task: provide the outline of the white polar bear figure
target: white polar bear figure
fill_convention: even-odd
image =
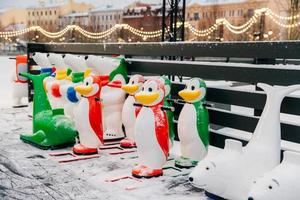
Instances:
[[[103,101],[102,100],[103,110],[103,115],[104,139],[107,140],[120,139],[125,137],[124,133],[122,129],[122,110],[126,95],[126,94],[121,88],[121,85],[125,85],[127,81],[127,73],[125,59],[123,58],[112,58],[100,56],[87,56],[86,61],[88,67],[92,68],[92,71],[97,74],[103,76],[107,76],[110,83],[119,83],[120,87],[116,87],[106,86],[102,87],[100,97]]]
[[[252,188],[248,196],[248,200],[299,200],[300,196],[300,153],[296,152],[286,151],[284,153],[284,158],[281,164],[279,165],[271,171],[264,174],[264,176],[257,179],[252,186]]]
[[[215,173],[208,173],[205,171],[197,172],[201,177],[205,177],[201,181],[205,186],[205,190],[210,193],[220,196],[225,199],[236,200],[246,199],[250,191],[253,180],[276,167],[280,162],[281,137],[280,120],[280,109],[283,98],[290,93],[300,89],[300,85],[295,85],[286,87],[274,86],[275,87],[265,84],[259,83],[258,87],[262,88],[267,94],[267,99],[265,107],[256,128],[252,137],[248,144],[242,149],[241,155],[238,156],[222,166],[217,166],[223,170],[215,170]],[[207,167],[206,166],[208,159],[205,159],[199,163],[199,168]],[[218,187],[221,181],[224,184],[220,191]],[[219,163],[217,158],[214,163]],[[218,158],[224,159],[221,155]]]
[[[214,194],[219,196],[223,195],[226,191],[225,185],[227,181],[226,178],[230,178],[230,175],[235,171],[237,167],[231,167],[231,162],[235,161],[238,158],[242,155],[242,144],[240,141],[229,139],[225,140],[225,141],[225,146],[224,150],[214,157],[207,157],[198,164],[189,176],[189,180],[193,186],[204,189],[205,190],[209,189],[209,191],[214,191],[213,195]],[[223,169],[230,169],[232,173],[228,173],[228,176],[223,179],[219,179],[215,175],[221,173]]]
[[[63,61],[66,65],[72,69],[72,73],[70,77],[71,77],[69,82],[61,87],[60,91],[65,102],[64,105],[64,109],[65,115],[72,119],[74,119],[74,109],[78,104],[80,100],[81,96],[75,91],[74,87],[78,85],[82,84],[85,75],[86,77],[89,72],[84,57],[75,55],[67,54],[62,56]]]
[[[12,91],[13,107],[15,108],[27,106],[26,104],[22,104],[22,98],[28,97],[28,85],[27,78],[26,78],[19,76],[19,73],[23,72],[27,72],[28,65],[27,64],[27,56],[25,55],[20,55],[16,56],[16,66],[15,70],[12,75]]]

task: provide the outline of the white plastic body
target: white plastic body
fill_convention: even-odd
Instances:
[[[135,129],[135,139],[137,147],[138,157],[139,161],[138,163],[142,165],[146,166],[152,169],[162,169],[163,166],[166,162],[166,157],[163,151],[160,146],[156,137],[155,126],[155,116],[153,112],[150,108],[144,107],[143,107],[140,112],[136,120]]]
[[[129,95],[125,101],[124,106],[123,104],[122,115],[122,122],[125,128],[126,132],[126,137],[131,140],[135,142],[134,129],[136,118],[136,112],[135,114],[136,107],[133,105],[135,102],[134,96],[130,95]]]
[[[199,161],[203,159],[207,154],[207,150],[200,137],[199,136],[197,128],[197,115],[195,105],[186,103],[182,109],[179,116],[178,121],[178,135],[180,142],[181,152],[181,156],[192,159],[192,160]]]
[[[85,57],[74,55],[68,54],[67,53],[63,59],[63,63],[64,61],[65,65],[71,68],[73,72],[84,72],[85,70],[88,66],[84,58]]]
[[[18,106],[23,105],[22,102],[22,98],[28,97],[28,83],[22,83],[13,81],[12,84],[12,92],[13,106]]]
[[[49,53],[49,54],[48,58],[52,66],[55,66],[57,70],[67,69],[66,68],[68,67],[65,63],[63,58],[61,54]]]
[[[78,102],[73,102],[69,101],[68,96],[67,98],[68,93],[67,95],[68,90],[70,87],[74,87],[78,85],[80,85],[83,83],[73,83],[69,81],[69,82],[65,84],[60,87],[60,92],[62,95],[63,106],[64,110],[64,114],[71,119],[74,119],[74,111],[75,107],[79,104],[81,97],[81,95],[77,93],[76,92],[76,96],[78,100]]]
[[[78,129],[80,143],[86,147],[91,148],[99,148],[102,144],[95,132],[93,130],[90,124],[89,113],[89,104],[88,99],[84,98],[82,98],[79,104],[75,107],[74,112],[74,120],[77,131]]]
[[[104,86],[101,91],[100,98],[103,100],[102,105],[103,117],[104,139],[118,139],[124,137],[124,133],[122,129],[122,111],[124,102],[126,97],[126,93],[120,88],[115,88]],[[104,76],[104,75],[108,75],[113,71],[119,66],[119,60],[107,57],[90,55],[86,61],[87,65],[91,68],[93,73]],[[126,84],[124,77],[121,75],[116,75],[112,81],[116,81],[117,80],[121,81],[122,85]]]
[[[101,91],[100,97],[103,99],[102,106],[103,104],[103,126],[105,131],[104,132],[104,139],[113,139],[122,138],[124,137],[124,133],[122,129],[122,111],[126,96],[126,93],[120,88],[113,88],[108,86],[104,86]],[[121,81],[122,85],[126,84],[124,77],[120,75],[116,75],[113,81],[117,80]]]
[[[269,172],[267,172],[264,176],[257,179],[251,190],[247,198],[251,197],[255,200],[298,200],[300,196],[300,154],[296,152],[285,151],[284,154],[284,158],[281,164]]]
[[[227,199],[235,200],[246,199],[251,188],[252,183],[257,177],[261,176],[266,172],[271,170],[280,163],[281,136],[280,123],[280,109],[283,98],[290,93],[300,89],[300,85],[296,85],[287,87],[281,87],[277,86],[273,87],[266,84],[259,84],[257,85],[266,92],[267,96],[266,104],[258,124],[250,141],[247,146],[244,147],[241,152],[237,152],[236,157],[229,162],[223,159],[223,157],[227,157],[221,151],[220,156],[212,160],[206,160],[209,162],[217,163],[215,172],[208,175],[206,171],[197,172],[201,177],[205,177],[200,181],[205,185],[206,185],[204,189],[209,192]],[[199,164],[199,168],[204,168],[207,163],[205,159]],[[223,187],[219,188],[220,182],[223,182]],[[218,161],[222,158],[223,162]]]
[[[200,162],[192,172],[190,176],[193,180],[192,184],[196,187],[201,188],[205,190],[213,191],[214,194],[219,196],[225,192],[226,190],[225,184],[229,181],[224,178],[230,178],[230,177],[236,168],[231,166],[231,163],[236,160],[236,158],[241,156],[242,152],[242,143],[236,140],[226,139],[225,142],[225,146],[224,150],[214,157],[207,156],[205,159]],[[217,175],[222,173],[223,169],[228,169],[228,176],[224,175],[221,180]]]

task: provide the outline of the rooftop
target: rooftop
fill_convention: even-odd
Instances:
[[[103,12],[118,11],[122,11],[124,8],[124,6],[118,5],[105,5],[98,7],[91,10],[90,11],[91,13],[96,12]]]
[[[84,17],[88,16],[88,13],[86,12],[82,13],[73,13],[66,15],[62,16],[65,17]]]
[[[206,5],[224,4],[240,3],[246,2],[246,0],[192,0],[187,4],[189,5],[193,4]]]

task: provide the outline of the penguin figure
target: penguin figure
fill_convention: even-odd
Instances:
[[[102,86],[102,79],[98,76],[89,76],[84,79],[83,84],[74,88],[82,97],[79,104],[74,111],[74,118],[76,127],[79,133],[80,144],[75,145],[73,148],[73,152],[76,154],[94,154],[98,153],[98,149],[103,143],[103,137],[102,114],[102,107],[101,103],[99,99]]]
[[[175,166],[182,168],[188,168],[193,167],[197,165],[198,161],[202,160],[207,154],[209,142],[209,119],[207,110],[203,104],[205,100],[206,94],[206,86],[205,82],[201,79],[197,78],[192,78],[186,85],[185,89],[179,92],[179,96],[183,98],[186,103],[180,113],[178,121],[178,136],[180,141],[181,151],[181,157],[175,160]]]
[[[126,136],[126,138],[120,141],[120,146],[124,148],[131,148],[136,147],[135,142],[134,133],[134,129],[137,113],[138,108],[134,106],[135,100],[134,95],[140,91],[144,82],[145,81],[143,76],[136,74],[138,75],[133,75],[130,79],[128,84],[122,86],[122,88],[128,95],[124,103],[122,111],[122,122],[125,128]]]
[[[165,90],[164,83],[157,79],[150,79],[145,82],[141,92],[137,93],[135,96],[136,101],[143,106],[140,111],[137,117],[135,125],[135,138],[137,149],[138,154],[139,164],[133,168],[132,173],[134,177],[140,178],[147,177],[145,178],[157,177],[163,175],[162,167],[166,163],[169,152],[169,132],[167,116],[166,112],[163,108],[164,101],[165,95]]]

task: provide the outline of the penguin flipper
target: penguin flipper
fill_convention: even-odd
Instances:
[[[198,135],[205,147],[207,148],[209,144],[209,119],[208,110],[206,108],[202,107],[198,108],[196,108],[197,120],[197,127]]]

